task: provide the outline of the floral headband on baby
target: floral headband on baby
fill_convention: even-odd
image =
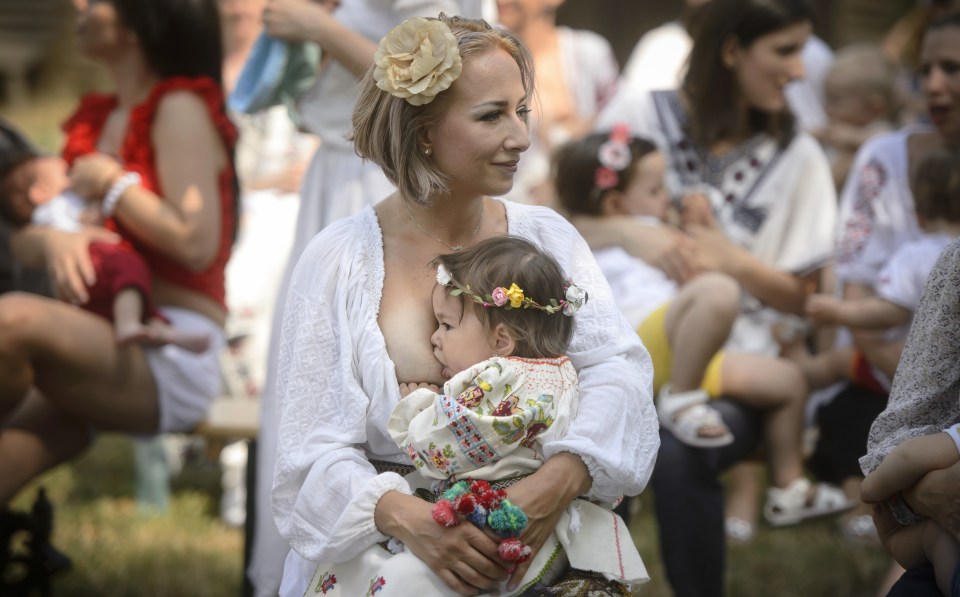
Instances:
[[[545,306],[525,295],[523,290],[513,283],[509,287],[497,287],[489,294],[484,297],[471,289],[455,281],[444,265],[440,264],[437,270],[437,283],[441,286],[454,288],[449,292],[453,296],[465,295],[485,308],[526,309],[534,309],[543,311],[549,314],[560,312],[567,316],[573,316],[586,304],[588,297],[587,292],[568,280],[564,288],[564,298],[559,300],[551,298]]]
[[[462,63],[457,40],[448,25],[441,20],[415,17],[408,19],[388,32],[380,41],[374,57],[375,66],[373,75],[378,88],[415,106],[427,105],[442,91],[448,88],[461,75]]]
[[[624,124],[618,124],[613,127],[607,140],[599,147],[597,157],[600,164],[595,171],[594,180],[594,194],[598,200],[604,191],[614,188],[620,183],[620,174],[631,165],[632,153],[630,146],[630,134],[628,126]]]

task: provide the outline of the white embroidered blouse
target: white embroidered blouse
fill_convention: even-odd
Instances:
[[[348,560],[368,546],[387,539],[374,525],[373,512],[378,499],[389,490],[411,493],[409,485],[396,473],[377,474],[368,459],[410,463],[386,430],[389,416],[399,399],[398,381],[377,321],[384,276],[383,238],[375,212],[369,207],[359,214],[332,224],[310,242],[293,273],[282,326],[277,392],[279,399],[278,455],[272,505],[278,528],[301,558],[339,562]],[[543,444],[545,459],[565,450],[582,457],[593,480],[589,498],[609,503],[622,494],[637,495],[649,481],[659,444],[658,425],[652,401],[652,365],[646,350],[614,304],[611,293],[585,242],[568,222],[550,209],[505,202],[509,233],[529,240],[555,257],[565,272],[589,293],[590,301],[577,315],[575,335],[568,354],[580,377],[581,398],[579,410],[563,438]]]

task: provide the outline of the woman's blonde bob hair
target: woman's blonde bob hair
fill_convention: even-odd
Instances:
[[[371,67],[363,77],[360,94],[352,115],[353,130],[349,138],[353,140],[358,155],[379,165],[387,177],[398,189],[402,199],[425,205],[448,191],[447,178],[423,151],[420,145],[425,131],[439,122],[453,92],[457,85],[456,80],[447,90],[440,92],[432,102],[421,106],[415,106],[378,88]],[[515,60],[520,70],[524,89],[530,97],[534,86],[534,75],[532,59],[526,46],[511,33],[503,29],[491,27],[485,20],[448,16],[441,13],[438,19],[448,25],[457,41],[462,61],[466,64],[474,57],[495,49],[503,49]]]

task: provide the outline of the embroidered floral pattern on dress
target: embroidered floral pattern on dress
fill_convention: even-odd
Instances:
[[[856,197],[851,216],[845,224],[845,231],[840,236],[840,241],[836,261],[841,264],[848,263],[856,260],[861,256],[874,229],[874,224],[876,216],[873,202],[881,193],[889,178],[886,169],[878,160],[874,159],[867,164],[861,172],[856,191]]]

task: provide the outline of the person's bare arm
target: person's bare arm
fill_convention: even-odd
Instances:
[[[896,493],[912,487],[929,471],[947,468],[960,460],[955,443],[946,433],[938,433],[930,435],[914,438],[901,443],[886,456],[881,463],[861,484],[861,499],[869,503],[883,500]]]
[[[854,328],[867,329],[883,329],[893,327],[908,322],[912,315],[911,311],[884,299],[874,296],[866,296],[858,299],[840,300],[833,296],[821,294],[813,294],[808,297],[805,306],[807,316],[817,325],[841,325]]]
[[[89,298],[87,288],[96,283],[95,270],[89,254],[89,245],[93,242],[117,243],[120,239],[115,233],[100,227],[86,227],[78,232],[70,232],[34,226],[27,226],[12,233],[10,239],[11,250],[14,258],[25,266],[37,268],[43,267],[47,269],[56,296],[68,302],[76,304],[85,304]]]
[[[372,64],[377,44],[358,33],[342,25],[329,8],[320,3],[307,0],[272,0],[267,5],[263,14],[265,28],[270,35],[288,41],[310,41],[318,44],[324,52],[349,70],[359,79]]]
[[[960,460],[949,467],[928,472],[911,488],[904,491],[903,495],[907,503],[916,513],[933,519],[956,539],[960,540]]]
[[[651,226],[643,224],[630,217],[597,217],[581,215],[574,215],[571,221],[593,250],[603,249],[617,246],[622,247],[630,254],[663,271],[670,278],[680,283],[687,281],[696,274],[691,255],[694,245],[683,233],[666,226]]]
[[[734,278],[751,294],[763,303],[784,313],[802,314],[806,295],[818,286],[820,273],[816,270],[804,276],[797,276],[774,268],[761,261],[744,249],[731,243],[719,228],[713,227],[693,226],[689,231],[691,236],[696,242],[696,264],[701,270],[722,272]]]
[[[227,153],[201,98],[190,92],[175,92],[165,97],[158,108],[152,131],[152,138],[160,187],[164,195],[163,200],[143,186],[136,185],[126,188],[116,206],[115,216],[138,238],[191,270],[200,271],[208,267],[216,255],[220,243],[221,223],[221,200],[218,174],[227,164]],[[102,154],[94,154],[77,159],[71,172],[72,185],[85,196],[100,197],[122,173],[121,167],[111,158]]]

